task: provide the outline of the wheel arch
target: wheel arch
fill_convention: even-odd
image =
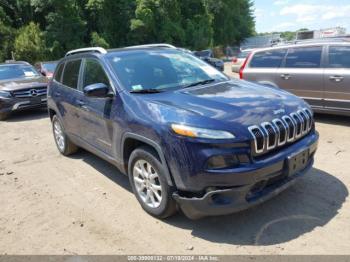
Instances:
[[[122,139],[122,145],[121,154],[124,166],[124,168],[128,174],[128,161],[131,154],[136,148],[143,146],[147,146],[152,150],[153,150],[157,157],[164,167],[166,179],[169,186],[173,186],[174,184],[173,180],[169,171],[169,169],[162,149],[161,146],[152,140],[143,136],[137,134],[131,133],[127,132],[129,133],[124,134],[123,138]]]

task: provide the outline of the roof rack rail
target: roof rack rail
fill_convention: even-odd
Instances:
[[[176,49],[176,47],[172,45],[163,43],[159,43],[161,44],[152,44],[138,45],[126,47],[124,47],[128,49],[139,48],[147,48],[160,47],[164,47],[169,48]]]
[[[311,39],[299,40],[295,40],[294,42],[295,44],[302,43],[309,43],[326,42],[349,42],[350,40],[350,38],[342,37],[337,38],[335,37],[326,37],[328,38]]]
[[[87,47],[89,48],[84,48],[72,50],[66,53],[65,57],[72,55],[81,53],[94,52],[104,54],[108,53],[107,52],[104,48],[100,47]]]

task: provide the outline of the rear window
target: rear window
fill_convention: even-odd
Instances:
[[[280,67],[286,53],[286,49],[280,49],[276,50],[272,50],[261,52],[256,53],[252,59],[250,63],[250,67],[253,68],[275,68]]]
[[[350,68],[350,46],[330,46],[329,49],[329,67],[332,68]]]
[[[318,46],[314,47],[292,48],[288,49],[288,54],[286,58],[285,68],[319,68],[321,64],[322,48],[321,46]]]
[[[55,78],[54,78],[57,82],[61,82],[62,73],[63,71],[64,63],[61,63],[59,66],[55,75]]]
[[[64,71],[62,83],[67,86],[74,89],[77,89],[78,85],[79,73],[81,62],[81,60],[74,60],[66,63],[66,65],[64,69]]]

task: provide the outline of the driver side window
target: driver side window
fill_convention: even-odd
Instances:
[[[87,59],[86,58],[84,67],[83,87],[85,87],[92,84],[101,83],[105,84],[110,87],[110,83],[108,78],[102,66],[101,65],[97,60],[93,59]]]

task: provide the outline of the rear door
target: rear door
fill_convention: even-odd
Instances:
[[[284,47],[280,49],[275,49],[257,52],[252,55],[254,56],[250,59],[249,63],[243,72],[243,77],[245,80],[257,82],[261,83],[266,85],[277,86],[276,82],[277,78],[277,71],[279,67],[280,67],[285,56],[287,51]]]
[[[324,69],[322,68],[323,60],[323,46],[306,46],[304,47],[292,47],[288,49],[288,52],[281,68],[277,69],[277,75],[276,82],[280,88],[284,89],[306,100],[311,105],[316,108],[321,108],[324,106],[323,101],[324,96],[323,77]]]
[[[338,109],[350,112],[350,45],[332,45],[328,47],[326,54],[327,53],[326,65],[324,77],[325,89],[325,107],[328,109]]]
[[[78,86],[79,73],[81,65],[81,59],[77,59],[75,60],[71,60],[66,62],[63,70],[60,83],[58,83],[54,90],[52,95],[57,102],[57,106],[61,114],[65,130],[65,132],[74,135],[79,135],[79,121],[80,121],[77,102],[81,96],[80,91],[77,90]],[[61,67],[60,69],[59,67],[57,75],[59,75]]]
[[[89,97],[82,95],[80,111],[81,119],[81,138],[86,142],[104,153],[110,155],[112,154],[112,142],[113,128],[111,120],[111,115],[113,103],[113,98],[111,97],[103,98]],[[83,88],[92,84],[102,83],[110,87],[111,95],[113,92],[109,79],[103,67],[97,59],[91,58],[86,58],[83,62],[83,67],[81,81],[82,81],[81,88],[81,93],[83,93]]]

